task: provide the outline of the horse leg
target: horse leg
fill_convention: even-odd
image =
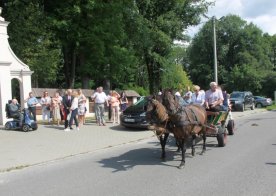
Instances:
[[[181,148],[179,143],[176,139],[177,152],[180,152],[181,150]]]
[[[163,135],[161,136],[160,137],[160,143],[162,148],[162,152],[161,159],[163,159],[164,160],[166,156],[165,150],[165,146],[167,142],[167,139],[169,135],[169,133],[165,133],[163,137]]]
[[[204,132],[202,136],[203,140],[203,146],[201,154],[202,155],[205,153],[206,149],[206,133]]]
[[[180,165],[177,167],[180,169],[184,168],[185,164],[185,156],[186,150],[185,141],[186,140],[182,139],[177,141],[179,141],[179,143],[182,153],[182,159]]]
[[[195,156],[195,151],[196,139],[196,135],[194,135],[196,134],[192,135],[192,156]]]

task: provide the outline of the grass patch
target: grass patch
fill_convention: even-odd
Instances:
[[[266,109],[270,111],[272,110],[276,110],[276,105],[274,104],[270,106],[267,106]]]

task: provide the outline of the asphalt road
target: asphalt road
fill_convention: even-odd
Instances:
[[[160,148],[157,139],[151,139],[136,143],[108,149],[63,160],[45,164],[7,173],[0,174],[0,195],[3,196],[19,196],[70,195],[116,195],[120,196],[139,195],[143,196],[147,195],[151,196],[156,195],[204,195],[221,196],[225,195],[272,196],[276,196],[276,131],[275,127],[276,111],[252,115],[248,119],[246,116],[236,119],[237,130],[234,136],[228,137],[228,142],[226,147],[220,148],[216,147],[217,142],[215,138],[207,138],[207,152],[203,156],[199,155],[201,147],[201,141],[197,146],[197,155],[192,158],[190,148],[187,152],[186,167],[181,170],[177,169],[180,159],[180,154],[175,152],[176,149],[172,137],[168,146],[166,163],[160,160]]]

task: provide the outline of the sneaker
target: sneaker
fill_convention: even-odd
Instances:
[[[70,129],[70,130],[74,130],[71,126]]]
[[[71,130],[69,128],[65,128],[64,130],[65,132],[69,132]]]
[[[77,131],[81,130],[79,128],[79,127],[77,127]]]

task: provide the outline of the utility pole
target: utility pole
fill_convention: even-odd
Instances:
[[[276,71],[276,47],[274,47],[273,50],[273,70]]]
[[[216,28],[215,24],[216,20],[215,16],[212,17],[213,23],[213,45],[214,61],[214,80],[218,85],[218,80],[217,65],[217,55],[216,40]]]

